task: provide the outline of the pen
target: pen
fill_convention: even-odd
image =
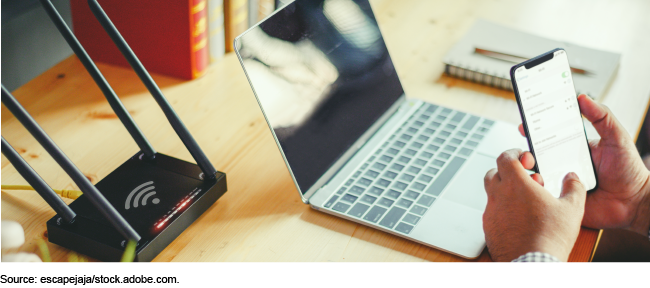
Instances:
[[[480,48],[475,48],[475,53],[491,58],[505,61],[513,63],[521,63],[529,59],[524,57],[503,53],[489,50]],[[593,73],[583,69],[571,67],[571,72],[579,74],[593,74]]]

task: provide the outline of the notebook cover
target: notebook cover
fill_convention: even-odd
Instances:
[[[456,43],[443,59],[445,64],[462,68],[505,79],[510,80],[509,71],[516,63],[490,58],[473,52],[476,47],[524,57],[531,58],[556,48],[564,48],[568,53],[570,65],[584,69],[595,73],[591,75],[585,75],[573,73],[574,82],[578,93],[585,93],[594,98],[601,97],[615,73],[620,61],[621,54],[588,48],[570,43],[557,41],[537,36],[481,19],[479,19],[461,40]]]

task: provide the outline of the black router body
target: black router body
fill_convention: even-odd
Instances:
[[[158,153],[153,161],[143,161],[139,158],[144,155],[140,151],[95,185],[109,201],[141,237],[136,247],[136,261],[150,261],[155,257],[226,192],[226,175],[218,172],[216,178],[204,181],[199,176],[201,172],[197,165]],[[126,245],[126,241],[94,207],[87,197],[83,195],[68,206],[78,214],[73,224],[66,224],[60,216],[55,216],[47,222],[48,237],[51,242],[104,261],[119,261]],[[150,192],[156,192],[155,195],[145,198]]]
[[[144,136],[119,99],[49,0],[40,0],[49,16],[106,97],[112,108],[141,150],[94,186],[56,145],[12,95],[2,85],[2,102],[66,172],[82,191],[83,195],[68,206],[56,194],[3,137],[2,142],[2,152],[18,171],[35,189],[57,213],[47,224],[49,241],[103,261],[120,261],[128,241],[137,241],[135,261],[149,261],[153,259],[227,191],[226,174],[216,171],[144,67],[113,25],[96,0],[88,0],[91,10],[160,106],[168,120],[197,163],[191,163],[156,152]]]

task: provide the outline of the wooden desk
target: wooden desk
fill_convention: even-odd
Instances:
[[[205,152],[219,170],[228,173],[229,191],[200,218],[157,257],[156,261],[463,261],[463,259],[404,239],[313,210],[301,202],[235,55],[229,54],[200,79],[188,82],[155,75],[155,79]],[[408,95],[495,119],[519,123],[518,110],[512,93],[442,76],[443,66],[440,59],[478,18],[484,18],[548,37],[565,40],[596,48],[622,52],[620,70],[607,95],[602,101],[610,107],[629,132],[637,134],[650,97],[649,40],[648,35],[650,3],[614,1],[482,1],[374,0],[372,3],[389,48]],[[101,93],[75,57],[70,57],[14,92],[18,99],[94,184],[138,151],[137,147],[115,116]],[[100,68],[144,132],[158,151],[186,160],[192,161],[154,101],[130,69],[99,64]],[[20,250],[36,252],[36,239],[44,237],[45,223],[54,214],[34,191],[2,191],[2,219],[19,221],[26,228],[27,242]],[[3,106],[2,111],[2,134],[50,185],[57,188],[74,189],[75,185]],[[598,238],[598,231],[583,229],[570,259],[576,261],[589,261]],[[23,180],[3,156],[2,161],[2,184],[25,184]],[[54,261],[66,261],[69,250],[48,243]],[[478,261],[490,261],[485,250]]]

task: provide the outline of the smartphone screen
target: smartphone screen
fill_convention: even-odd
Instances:
[[[597,184],[595,173],[573,82],[567,54],[563,49],[556,49],[539,57],[525,62],[514,67],[514,82],[519,105],[530,148],[536,160],[538,173],[543,177],[545,187],[554,197],[559,197],[561,192],[563,179],[567,173],[572,172],[576,173],[585,187],[588,191],[594,189]]]

